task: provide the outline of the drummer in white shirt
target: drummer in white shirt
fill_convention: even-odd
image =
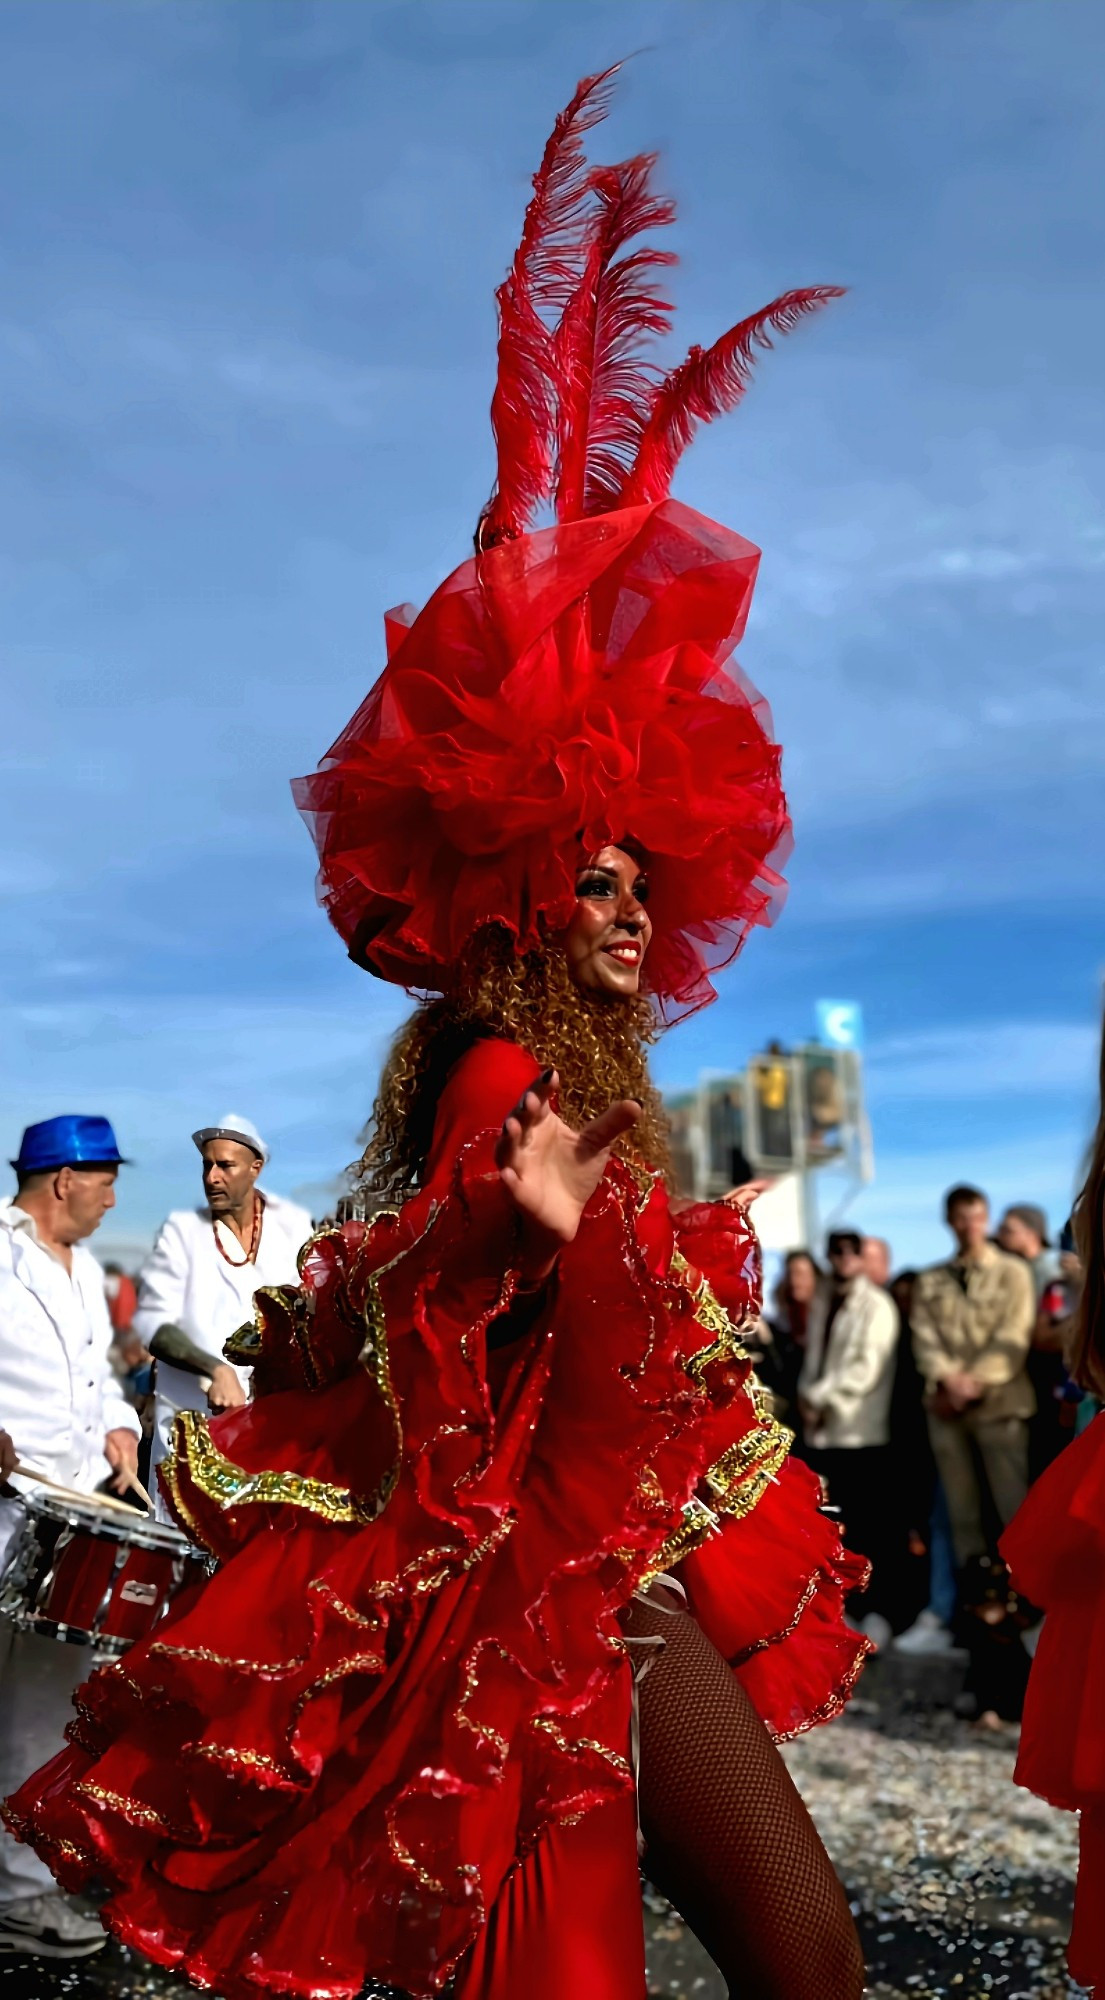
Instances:
[[[223,1345],[252,1315],[252,1297],[257,1288],[298,1282],[297,1253],[313,1230],[309,1213],[258,1185],[270,1152],[252,1122],[233,1113],[191,1135],[203,1160],[204,1205],[170,1214],[141,1273],[134,1331],[156,1358],[153,1468],[170,1449],[174,1417],[180,1409],[226,1409],[247,1400],[250,1374],[223,1359]],[[158,1493],[159,1513],[170,1518]]]
[[[113,1337],[101,1268],[83,1244],[115,1203],[114,1183],[122,1160],[113,1130],[105,1118],[72,1115],[46,1120],[26,1129],[16,1162],[17,1195],[0,1200],[0,1418],[10,1435],[0,1455],[4,1478],[17,1478],[12,1459],[71,1489],[89,1494],[110,1480],[122,1491],[135,1475],[140,1427],[111,1371],[108,1355]],[[84,1649],[15,1631],[0,1619],[0,1797],[4,1797],[62,1746],[72,1691],[89,1669]],[[0,1831],[0,1949],[64,1958],[87,1955],[105,1944],[103,1929],[68,1902],[34,1852]],[[0,1562],[18,1524],[17,1502],[0,1498]]]

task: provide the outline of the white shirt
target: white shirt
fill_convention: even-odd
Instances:
[[[251,1320],[253,1293],[261,1287],[298,1284],[297,1254],[314,1227],[306,1210],[258,1188],[264,1205],[261,1235],[255,1262],[245,1262],[243,1246],[227,1227],[220,1225],[221,1238],[233,1262],[219,1252],[210,1210],[206,1206],[174,1212],[165,1221],[139,1279],[139,1298],[132,1328],[147,1345],[162,1324],[178,1325],[201,1349],[218,1359],[229,1336]],[[156,1466],[170,1449],[173,1420],[179,1409],[207,1411],[209,1403],[200,1377],[158,1360],[152,1462]],[[235,1368],[240,1383],[248,1393],[250,1372]]]
[[[0,1425],[11,1433],[19,1457],[60,1484],[90,1494],[111,1474],[103,1449],[107,1432],[123,1428],[138,1438],[141,1427],[110,1367],[109,1352],[113,1339],[101,1268],[89,1250],[75,1245],[70,1270],[42,1244],[33,1217],[10,1198],[0,1199]],[[13,1506],[0,1500],[0,1559],[16,1524]]]

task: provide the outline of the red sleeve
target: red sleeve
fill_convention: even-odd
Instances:
[[[427,1188],[448,1182],[462,1150],[478,1133],[489,1128],[497,1129],[520,1097],[541,1072],[534,1057],[515,1043],[489,1038],[478,1041],[463,1055],[450,1073],[438,1105],[424,1184]]]
[[[737,1324],[762,1308],[762,1267],[758,1241],[753,1227],[745,1213],[723,1202],[705,1202],[688,1205],[672,1215],[678,1248],[694,1268],[703,1273],[717,1298]]]

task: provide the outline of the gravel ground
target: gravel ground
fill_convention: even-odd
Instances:
[[[1065,2000],[1082,1992],[1066,1976],[1064,1950],[1069,1925],[1077,1843],[1075,1821],[1011,1785],[1016,1733],[984,1737],[945,1709],[929,1709],[875,1668],[843,1718],[787,1746],[786,1759],[847,1887],[865,1947],[872,2000],[982,2000]],[[697,1944],[659,1898],[649,1895],[651,1993],[677,2000],[725,2000],[724,1984]]]
[[[843,1719],[787,1746],[787,1760],[848,1888],[868,1956],[871,2000],[983,2000],[1067,2000],[1081,1992],[1067,1978],[1063,1965],[1076,1854],[1075,1823],[1011,1786],[1014,1739],[981,1737],[946,1711],[923,1707],[912,1692],[875,1669]],[[90,1961],[60,1966],[19,1957],[0,1957],[0,2000],[43,2000],[66,1993],[73,2000],[123,2000],[123,1996],[182,1996],[191,1990],[112,1946]],[[723,1982],[676,1916],[651,1891],[646,1898],[651,1996],[668,2000],[725,2000]]]

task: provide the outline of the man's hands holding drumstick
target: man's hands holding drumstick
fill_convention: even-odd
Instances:
[[[104,1455],[116,1476],[109,1482],[116,1493],[123,1495],[129,1490],[143,1492],[137,1480],[138,1454],[138,1439],[129,1429],[121,1428],[107,1432],[104,1442]]]
[[[551,1271],[561,1248],[575,1238],[585,1206],[601,1180],[614,1143],[638,1121],[642,1108],[632,1099],[619,1100],[579,1132],[572,1131],[552,1108],[550,1100],[559,1085],[556,1071],[548,1070],[526,1091],[504,1122],[494,1156],[501,1178],[518,1207],[522,1233],[522,1275],[525,1283],[540,1283]]]
[[[135,1492],[152,1511],[152,1502],[137,1477],[138,1441],[130,1429],[120,1428],[107,1433],[104,1442],[104,1454],[116,1475],[111,1483],[117,1493]],[[35,1467],[21,1461],[13,1439],[5,1430],[0,1429],[0,1488],[5,1487],[11,1475],[17,1474],[61,1492],[71,1491]]]

